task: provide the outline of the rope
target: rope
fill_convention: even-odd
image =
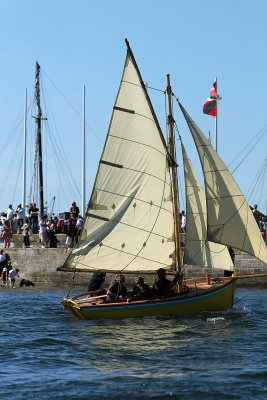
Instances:
[[[266,281],[264,282],[263,282],[257,285],[255,289],[254,287],[250,292],[249,290],[249,293],[240,299],[236,299],[234,302],[234,304],[240,303],[240,302],[245,300],[243,299],[245,299],[261,287],[261,286],[266,285],[267,281]]]

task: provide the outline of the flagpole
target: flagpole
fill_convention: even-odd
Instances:
[[[216,108],[215,125],[215,149],[217,153],[218,147],[218,99],[216,102]],[[216,84],[216,91],[218,94],[218,89],[217,76],[215,80]]]
[[[86,189],[85,185],[86,179],[86,132],[85,113],[85,85],[83,85],[83,120],[82,139],[82,208],[81,206],[82,212],[82,216],[85,217],[85,196]]]
[[[22,207],[24,210],[25,212],[26,200],[26,152],[27,132],[27,87],[25,90],[25,97],[24,116],[24,138],[23,157],[23,175],[22,194]]]

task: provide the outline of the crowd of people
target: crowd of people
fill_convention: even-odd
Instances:
[[[66,235],[66,248],[71,248],[77,242],[83,226],[83,220],[79,208],[74,201],[70,207],[69,218],[64,219],[60,219],[55,215],[44,215],[40,217],[39,210],[34,202],[28,205],[26,215],[24,209],[20,203],[15,210],[11,204],[9,205],[7,211],[1,213],[0,220],[0,238],[3,240],[4,248],[9,248],[14,233],[23,235],[24,245],[25,248],[30,247],[30,236],[33,234],[39,234],[39,241],[43,248],[51,247],[56,248],[59,242],[56,235],[59,233]]]
[[[168,297],[174,295],[179,279],[181,282],[181,275],[177,272],[172,280],[166,279],[166,270],[163,268],[159,268],[156,272],[154,283],[151,287],[145,283],[143,276],[135,276],[135,283],[131,291],[128,291],[125,285],[125,276],[122,274],[117,274],[106,290],[104,287],[106,277],[106,273],[102,272],[94,272],[88,284],[88,291],[91,296],[103,296],[106,302],[112,302],[120,300],[125,300],[129,301],[132,299],[146,299],[158,297]]]

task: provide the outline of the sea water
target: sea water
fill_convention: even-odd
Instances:
[[[67,312],[60,303],[65,291],[60,289],[29,288],[0,289],[1,313],[0,321],[1,361],[0,399],[128,399],[267,399],[267,290],[257,290],[246,288],[237,289],[237,302],[233,309],[223,312],[204,313],[188,318],[168,317],[168,316],[96,321],[80,320]]]

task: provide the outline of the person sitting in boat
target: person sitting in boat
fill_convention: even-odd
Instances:
[[[124,275],[120,274],[118,274],[117,276],[116,274],[115,280],[112,281],[107,291],[107,295],[106,300],[107,302],[111,302],[124,299],[125,300],[126,300],[127,294],[127,290],[125,286],[124,285],[125,279]]]
[[[176,288],[176,284],[179,280],[180,279],[180,275],[181,274],[177,273],[176,274],[172,281],[166,278],[166,271],[164,268],[160,268],[156,271],[156,275],[152,290],[154,295],[159,296],[168,296],[174,294],[175,288]]]
[[[106,292],[102,287],[105,281],[106,275],[106,273],[100,272],[97,272],[93,273],[91,278],[88,284],[88,291],[90,294],[90,296],[97,296],[103,294],[107,293]]]
[[[152,291],[149,285],[145,284],[144,281],[143,277],[139,276],[138,276],[136,277],[135,278],[135,284],[133,288],[133,294],[132,292],[133,297],[138,298],[146,298],[151,297],[152,293]]]

